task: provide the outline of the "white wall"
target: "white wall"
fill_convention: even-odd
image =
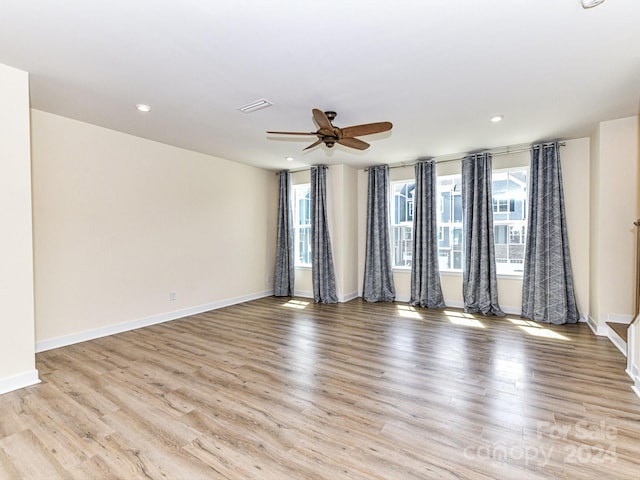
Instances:
[[[589,234],[589,210],[583,207],[589,203],[589,138],[567,141],[561,152],[568,230],[577,301],[581,315],[587,317],[589,305]],[[499,303],[505,312],[519,314],[521,310],[522,292],[522,278],[515,276],[499,276],[498,281]],[[364,259],[367,173],[361,170],[358,176],[359,208],[359,260],[358,271],[361,279],[364,271]],[[445,302],[448,306],[457,307],[463,306],[461,273],[443,272],[440,277]],[[524,152],[493,157],[493,169],[499,169],[520,166],[528,166],[530,161],[530,153]],[[410,297],[410,270],[395,269],[394,274],[397,301],[408,301]],[[461,174],[461,161],[437,163],[437,175]],[[414,170],[411,166],[390,169],[390,181],[414,179]]]
[[[0,179],[0,222],[3,228],[0,237],[0,254],[2,258],[0,273],[0,297],[2,308],[0,316],[0,393],[37,383],[38,375],[35,367],[34,330],[33,264],[31,200],[28,73],[0,65],[0,157],[3,169]]]
[[[357,260],[358,256],[357,205],[357,170],[344,165],[332,165],[329,169],[327,177],[328,217],[336,275],[336,286],[338,298],[342,301],[347,301],[358,296]]]
[[[627,371],[634,381],[634,391],[640,398],[640,315],[634,321],[628,332],[629,334],[628,367]],[[640,186],[640,114],[639,116],[637,138],[638,170],[638,185]],[[640,188],[636,190],[636,201],[638,210],[640,213]],[[640,265],[640,260],[636,253],[636,263]],[[640,231],[636,228],[636,236],[640,235]],[[638,310],[633,313],[638,315]],[[640,305],[636,305],[636,308],[640,308]],[[638,285],[636,288],[640,288]]]
[[[583,138],[567,141],[560,151],[565,203],[565,208],[575,295],[581,319],[587,320],[590,310],[590,291],[589,280],[592,273],[589,259],[590,245],[590,224],[591,220],[589,208],[590,196],[590,138]]]
[[[634,116],[615,120],[601,122],[592,139],[591,146],[592,150],[591,213],[592,227],[590,231],[591,241],[591,313],[590,323],[598,333],[606,334],[605,322],[630,322],[634,315],[635,285],[636,232],[633,223],[639,216],[638,205],[638,117]]]
[[[633,314],[636,316],[628,330],[627,365],[627,372],[632,379],[634,383],[632,387],[636,394],[640,397],[640,315],[637,309],[640,308],[640,305],[634,304],[634,310]],[[638,171],[637,185],[640,186],[640,116],[638,116],[636,142],[636,148]],[[636,188],[636,206],[637,212],[640,212],[640,188]],[[633,261],[637,269],[640,262],[637,250]],[[639,242],[640,229],[636,228],[636,242]],[[640,288],[636,284],[635,289]]]
[[[332,248],[336,281],[336,292],[340,302],[347,301],[358,296],[358,277],[357,273],[358,239],[357,219],[358,211],[357,178],[357,171],[345,165],[332,165],[328,168],[327,177],[327,215],[329,232]],[[312,271],[310,267],[295,267],[295,294],[299,296],[313,297]],[[291,179],[292,185],[306,184],[310,183],[310,170],[292,172]]]
[[[600,238],[598,231],[600,227],[600,204],[599,200],[600,190],[600,133],[599,128],[592,134],[590,141],[590,196],[588,205],[590,216],[589,243],[590,244],[589,255],[590,274],[589,279],[589,315],[588,319],[592,328],[597,331],[600,306],[599,285],[601,245]]]
[[[173,147],[35,110],[32,114],[33,179],[36,321],[36,339],[40,350],[181,316],[272,293],[271,280],[274,268],[277,200],[277,178],[272,172]],[[175,292],[176,300],[170,300],[170,292]]]

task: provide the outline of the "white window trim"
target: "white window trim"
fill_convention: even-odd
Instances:
[[[397,180],[390,182],[388,206],[391,219],[389,232],[391,248],[394,249],[393,227],[409,227],[413,228],[413,222],[404,221],[397,223],[393,223],[395,203],[395,186],[413,183],[415,186],[415,178],[410,178],[406,179]],[[411,266],[403,265],[395,265],[395,253],[391,253],[394,257],[394,265],[392,265],[392,271],[401,271],[406,272],[411,270]],[[411,211],[413,217],[414,201],[408,202],[406,204]]]
[[[298,190],[310,190],[310,183],[304,183],[300,184],[292,185],[292,200],[293,204],[292,209],[293,220],[294,238],[294,268],[305,269],[311,269],[311,263],[300,263],[299,259],[298,250],[299,228],[298,221],[299,215],[298,206],[296,200],[298,196],[296,192]]]
[[[516,178],[512,179],[517,183],[522,183],[528,193],[530,190],[530,167],[527,163],[526,165],[515,165],[492,170],[492,176],[496,174],[505,173],[512,171],[525,171],[527,180],[525,184]],[[523,272],[502,272],[496,274],[497,278],[510,279],[523,279]],[[514,220],[510,219],[505,221],[494,222],[494,229],[496,225],[513,225],[514,222],[524,222],[525,230],[528,222],[528,220]],[[515,244],[510,243],[510,232],[508,229],[507,234],[507,243],[498,245],[523,245],[526,250],[526,232],[523,243]],[[500,214],[510,214],[511,212],[508,207],[506,212],[493,212]],[[524,208],[528,210],[528,197],[525,200]]]

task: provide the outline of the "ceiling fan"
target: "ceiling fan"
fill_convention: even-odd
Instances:
[[[331,122],[334,120],[337,114],[333,111],[324,112],[315,108],[312,111],[314,119],[320,128],[315,132],[295,132],[267,131],[266,133],[272,134],[317,136],[319,139],[304,149],[305,151],[323,143],[330,149],[337,143],[352,148],[363,150],[367,149],[371,145],[355,137],[389,131],[392,127],[392,123],[388,122],[381,122],[365,124],[341,128],[333,126]]]

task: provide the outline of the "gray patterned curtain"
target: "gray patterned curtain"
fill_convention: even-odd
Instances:
[[[363,298],[367,301],[372,302],[385,301],[390,302],[395,300],[395,291],[393,279],[390,241],[389,194],[389,172],[387,164],[368,168],[368,189],[365,262],[363,292]]]
[[[336,295],[335,275],[328,226],[326,210],[326,165],[311,167],[311,184],[310,188],[311,200],[311,246],[312,268],[312,279],[315,303],[338,303],[337,293]]]
[[[558,143],[532,146],[529,206],[523,282],[522,316],[540,322],[557,324],[574,323],[580,319],[574,292],[566,224],[562,178]]]
[[[274,276],[274,296],[293,296],[294,292],[294,274],[295,276],[294,259],[293,231],[292,224],[290,171],[281,171],[279,174],[279,199],[278,210],[277,243],[276,262]]]
[[[411,290],[410,305],[432,308],[441,308],[445,307],[440,280],[438,258],[437,212],[436,201],[437,193],[435,163],[430,160],[418,162],[415,166],[416,188],[414,199],[413,226],[413,243],[411,277]]]
[[[462,199],[464,242],[463,295],[465,312],[474,313],[491,314],[500,316],[504,315],[498,303],[497,280],[494,247],[493,216],[492,197],[491,154],[486,153],[466,156],[462,162]]]

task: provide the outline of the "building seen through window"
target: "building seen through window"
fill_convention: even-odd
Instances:
[[[292,185],[293,201],[293,218],[294,240],[294,260],[295,266],[311,266],[311,220],[310,197],[310,184]]]
[[[461,175],[451,175],[438,177],[437,194],[438,220],[437,218],[438,230],[438,247],[439,269],[443,271],[462,271],[462,265],[463,237],[462,218]]]
[[[394,261],[394,266],[399,267],[410,267],[412,259],[413,237],[413,218],[415,185],[415,181],[393,183],[391,191],[392,196],[391,219],[392,254]]]
[[[492,172],[492,187],[495,255],[498,274],[522,274],[524,261],[526,234],[527,212],[527,169],[512,169]]]
[[[523,268],[526,233],[527,189],[527,168],[494,171],[492,175],[492,200],[496,267],[497,274],[522,274]],[[437,215],[439,270],[444,271],[463,271],[463,224],[461,175],[438,176],[437,185]],[[412,262],[413,222],[413,213],[415,181],[393,182],[391,190],[391,222],[392,252],[395,267],[410,267]]]

